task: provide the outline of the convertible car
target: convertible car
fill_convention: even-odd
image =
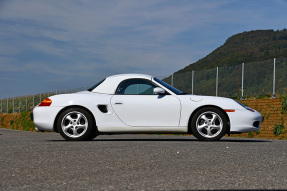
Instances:
[[[47,98],[36,107],[34,109],[31,116],[38,131],[54,131],[60,133],[65,140],[76,141],[92,140],[98,135],[104,134],[129,133],[185,133],[192,134],[200,140],[209,141],[213,141],[221,139],[225,134],[242,133],[260,130],[260,125],[263,119],[260,113],[246,106],[235,100],[227,98],[207,96],[190,95],[182,92],[155,77],[139,74],[124,74],[107,77],[86,91],[76,93],[51,96]]]

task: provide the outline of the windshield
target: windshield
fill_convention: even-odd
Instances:
[[[164,86],[164,87],[168,89],[177,95],[183,94],[184,93],[179,90],[173,87],[165,82],[162,81],[157,78],[153,78],[155,81]]]
[[[94,85],[90,88],[89,87],[88,91],[90,91],[90,92],[102,83],[105,79],[102,80]]]

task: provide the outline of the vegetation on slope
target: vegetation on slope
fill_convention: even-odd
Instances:
[[[31,131],[36,131],[34,127],[36,126],[34,124],[30,117],[31,112],[23,111],[25,112],[17,113],[6,113],[0,114],[0,127],[3,128],[18,130]]]
[[[276,94],[285,91],[287,84],[286,78],[287,68],[287,30],[285,29],[279,31],[267,30],[259,30],[240,33],[228,38],[224,44],[205,57],[194,63],[174,73],[174,81],[173,85],[177,88],[185,92],[192,93],[192,89],[193,87],[193,93],[199,95],[215,95],[216,91],[216,67],[219,67],[219,77],[218,96],[231,97],[241,97],[241,78],[242,74],[241,63],[245,63],[244,77],[244,96],[257,96],[263,94],[272,94],[273,70],[273,58],[277,58],[276,65],[277,74],[276,78]],[[171,84],[171,76],[163,80]],[[194,71],[194,86],[192,87],[192,71]]]
[[[261,61],[273,58],[287,57],[287,29],[273,31],[275,30],[256,30],[248,32],[245,32],[234,35],[227,39],[225,43],[221,46],[205,57],[194,63],[175,73],[191,72],[193,70],[197,70],[208,69],[217,67],[234,65],[242,63],[253,62]]]

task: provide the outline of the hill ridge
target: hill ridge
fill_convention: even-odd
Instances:
[[[283,28],[285,29],[275,31],[271,29],[267,30],[254,30],[240,33],[233,35],[226,40],[223,45],[222,45],[203,58],[194,63],[189,65],[175,73],[191,72],[193,70],[199,70],[208,69],[225,66],[236,65],[245,62],[254,62],[266,60],[273,58],[287,57],[287,29]]]

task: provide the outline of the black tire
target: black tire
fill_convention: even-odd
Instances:
[[[227,128],[227,121],[226,117],[221,110],[211,107],[206,107],[208,108],[203,108],[196,112],[192,119],[191,124],[191,129],[194,136],[198,139],[202,141],[215,141],[219,140],[225,135]]]
[[[90,114],[85,110],[81,108],[70,108],[61,113],[61,114],[58,119],[57,124],[58,131],[64,139],[71,141],[86,141],[91,140],[97,136],[97,131],[96,127],[95,122]]]

